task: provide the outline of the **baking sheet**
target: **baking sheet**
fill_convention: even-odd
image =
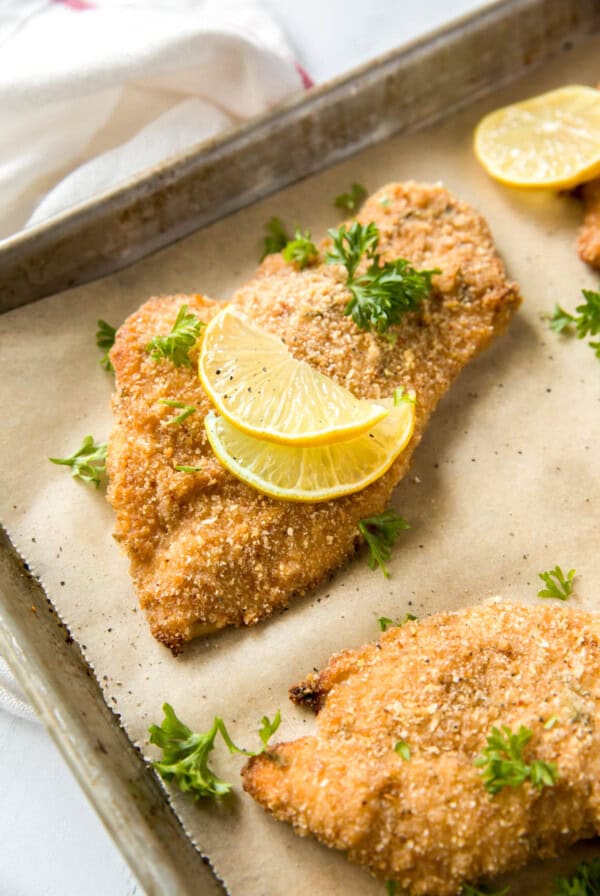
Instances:
[[[0,243],[0,308],[2,312],[123,268],[182,237],[326,167],[392,135],[415,130],[486,94],[491,87],[506,83],[600,30],[600,6],[596,0],[487,0],[478,10],[312,90],[272,112],[171,158],[94,197]]]
[[[448,121],[410,137],[392,139],[193,236],[119,274],[6,314],[0,319],[5,419],[0,463],[4,520],[14,541],[44,585],[96,673],[110,706],[120,714],[131,738],[149,755],[146,726],[161,719],[161,704],[168,699],[187,723],[202,731],[217,713],[226,719],[236,742],[254,749],[259,719],[280,707],[284,718],[278,740],[310,732],[313,717],[287,702],[287,688],[336,651],[377,637],[377,617],[460,607],[494,594],[536,602],[537,572],[558,564],[578,569],[573,605],[595,609],[600,570],[597,509],[599,502],[600,371],[594,353],[580,340],[560,340],[540,317],[558,301],[572,309],[583,287],[597,288],[598,279],[579,262],[573,244],[581,207],[570,197],[512,191],[490,181],[473,160],[470,145],[473,125],[484,112],[498,105],[569,82],[597,82],[600,40],[596,38],[535,74]],[[224,300],[253,272],[258,254],[257,236],[272,213],[311,229],[318,237],[337,220],[329,200],[355,180],[373,190],[388,180],[438,180],[486,214],[511,274],[521,285],[526,302],[508,334],[466,370],[436,413],[407,478],[397,490],[393,503],[413,525],[395,549],[389,581],[368,569],[363,554],[324,587],[275,618],[249,630],[228,632],[194,644],[177,660],[151,639],[128,579],[127,562],[112,539],[112,512],[101,496],[46,461],[47,456],[71,453],[88,432],[102,439],[110,429],[111,378],[100,368],[93,335],[98,316],[117,324],[152,293],[198,290]],[[381,893],[383,887],[340,856],[267,817],[238,787],[236,796],[220,805],[197,805],[175,793],[174,805],[193,841],[206,853],[233,896]],[[514,894],[545,894],[554,868],[519,875]],[[241,760],[219,753],[215,763],[224,776],[236,782]]]

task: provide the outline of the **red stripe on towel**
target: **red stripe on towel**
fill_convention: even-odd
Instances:
[[[301,78],[303,86],[307,90],[314,86],[314,82],[302,66],[298,62],[294,62],[295,66]]]
[[[95,8],[95,5],[87,0],[54,0],[54,2],[59,3],[75,11],[82,11],[91,9]]]

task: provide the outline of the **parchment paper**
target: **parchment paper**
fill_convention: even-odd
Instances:
[[[578,571],[572,606],[597,609],[600,565],[598,508],[600,504],[600,364],[584,341],[560,339],[540,317],[558,302],[573,310],[582,287],[597,288],[600,280],[577,259],[573,238],[582,213],[577,201],[567,196],[513,191],[491,181],[472,158],[471,137],[474,124],[488,109],[568,82],[596,83],[600,75],[600,40],[595,39],[513,87],[506,88],[440,126],[389,141],[199,233],[118,274],[7,314],[0,320],[3,362],[2,503],[5,524],[93,666],[107,699],[147,755],[146,726],[162,718],[161,703],[167,699],[189,725],[204,731],[217,713],[225,718],[237,743],[256,749],[259,717],[281,708],[284,721],[276,739],[286,740],[312,729],[313,717],[288,703],[287,689],[334,652],[378,637],[377,617],[458,608],[496,594],[536,604],[537,573],[558,564]],[[194,644],[177,660],[151,638],[129,581],[127,561],[111,538],[112,512],[102,496],[47,462],[47,456],[71,454],[88,432],[103,440],[111,428],[111,377],[100,368],[94,334],[97,317],[118,324],[150,295],[163,292],[199,291],[224,300],[251,274],[259,256],[258,237],[271,214],[309,228],[317,238],[338,220],[330,200],[356,180],[373,190],[388,181],[411,178],[443,183],[486,215],[511,276],[520,282],[526,302],[507,335],[467,369],[437,411],[406,480],[398,487],[393,503],[412,524],[395,549],[389,581],[368,569],[364,553],[315,594],[297,601],[290,610],[252,629],[228,632]],[[381,895],[383,888],[339,854],[293,834],[289,827],[271,819],[237,787],[237,796],[221,805],[198,805],[176,793],[173,803],[193,841],[206,853],[233,896]],[[548,894],[554,865],[517,874],[513,894]],[[225,777],[236,782],[241,762],[219,750],[214,764]]]

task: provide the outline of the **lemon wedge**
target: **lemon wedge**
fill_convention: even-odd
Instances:
[[[227,308],[211,321],[205,330],[199,362],[199,373],[203,386],[217,409],[234,426],[252,436],[277,443],[299,445],[328,444],[363,433],[388,414],[388,409],[383,405],[355,398],[350,392],[304,362],[294,358],[280,339],[258,328],[237,310]]]
[[[586,86],[573,85],[561,88],[497,110],[484,117],[477,126],[474,137],[474,152],[488,173],[499,181],[516,187],[566,189],[600,175],[600,91]]]
[[[390,413],[367,432],[344,441],[328,445],[296,446],[277,444],[259,439],[239,430],[224,418],[211,411],[205,419],[205,428],[213,451],[222,464],[235,476],[259,491],[272,497],[295,502],[322,502],[362,490],[384,474],[409,442],[414,428],[415,414],[414,400],[401,400],[395,407],[390,399]]]

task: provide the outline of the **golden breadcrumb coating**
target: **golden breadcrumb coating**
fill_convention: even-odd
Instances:
[[[313,834],[325,844],[347,852],[349,860],[365,866],[377,877],[395,880],[413,896],[456,896],[465,882],[472,883],[521,866],[533,857],[549,857],[578,839],[600,833],[600,616],[552,605],[534,608],[491,600],[479,606],[454,613],[442,613],[389,630],[375,643],[335,655],[320,675],[312,675],[292,692],[292,698],[318,709],[317,734],[269,748],[269,752],[249,760],[242,772],[245,790],[277,818],[291,823],[300,835]],[[523,757],[557,763],[558,777],[555,786],[536,789],[530,783],[489,794],[473,761],[483,750],[492,727],[504,725],[514,732],[522,725],[534,732]],[[408,762],[393,750],[399,740],[407,742],[411,752]]]
[[[581,260],[600,270],[600,178],[581,185],[581,193],[584,204],[584,219],[578,235],[578,249]]]
[[[417,391],[416,424],[411,443],[382,478],[359,493],[325,503],[301,505],[265,497],[232,476],[213,456],[202,424],[210,405],[196,373],[198,349],[192,350],[192,368],[176,368],[169,360],[154,361],[144,348],[154,335],[168,333],[183,302],[205,322],[221,306],[199,295],[162,297],[149,300],[120,327],[110,356],[116,372],[115,423],[108,450],[109,497],[117,516],[115,536],[129,554],[134,583],[154,635],[176,652],[189,639],[224,626],[254,624],[325,578],[351,555],[359,542],[358,521],[385,510],[393,489],[405,473],[431,412],[463,366],[504,329],[520,302],[517,286],[508,282],[487,225],[477,213],[440,186],[411,183],[387,185],[367,201],[358,218],[363,222],[376,221],[381,233],[380,247],[385,259],[405,257],[421,268],[439,268],[442,273],[434,278],[435,289],[420,311],[409,313],[394,330],[395,344],[374,333],[361,331],[343,311],[349,299],[341,267],[319,264],[298,272],[278,255],[266,258],[252,281],[237,292],[232,300],[261,327],[283,338],[293,355],[304,360],[363,398],[384,398],[400,386]],[[180,400],[199,408],[181,426],[167,426],[173,410],[158,403],[161,398]],[[199,473],[177,472],[173,465],[200,466]]]

